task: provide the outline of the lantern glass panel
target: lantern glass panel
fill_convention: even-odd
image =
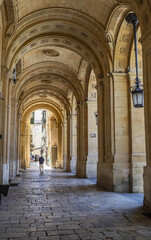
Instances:
[[[137,92],[138,104],[139,105],[143,106],[141,105],[143,105],[143,92],[139,92],[138,94]]]
[[[139,108],[144,106],[144,95],[143,90],[141,91],[142,90],[138,91],[136,89],[133,93],[132,91],[133,103],[135,108]]]
[[[136,92],[132,92],[133,103],[134,107],[137,105],[137,93]]]

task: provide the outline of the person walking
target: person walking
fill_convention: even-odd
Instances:
[[[43,168],[44,160],[44,159],[42,155],[41,156],[39,159],[39,166],[40,174],[43,173],[43,170],[44,166]]]

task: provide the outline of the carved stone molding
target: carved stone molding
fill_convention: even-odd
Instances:
[[[13,3],[13,1],[11,0],[5,0],[6,11],[7,17],[8,22],[11,23],[15,22],[15,13],[14,15],[15,11]]]
[[[111,34],[108,32],[104,33],[106,34],[106,39],[107,43],[112,43],[113,42],[113,38]]]
[[[6,66],[1,66],[2,73],[3,72],[7,72],[8,74],[9,70]]]

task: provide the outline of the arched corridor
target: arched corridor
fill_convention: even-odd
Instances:
[[[100,202],[104,200],[104,196],[123,197],[134,204],[132,198],[136,196],[142,196],[143,200],[139,204],[150,211],[151,207],[151,86],[151,67],[151,1],[143,0],[37,0],[0,0],[0,132],[0,188],[8,187],[23,170],[27,171],[24,175],[23,186],[26,178],[31,172],[30,165],[34,155],[43,155],[48,166],[54,169],[51,173],[58,174],[65,176],[76,176],[76,182],[80,185],[80,181],[95,184],[90,191],[94,194],[93,189],[100,197]],[[39,127],[35,127],[36,122],[34,118],[36,111],[41,111],[43,115]],[[73,179],[67,177],[65,181],[68,186]],[[134,100],[141,100],[142,104],[134,105]],[[129,15],[135,19],[135,23],[129,20]],[[36,135],[36,129],[40,129],[41,133]],[[102,189],[109,192],[101,194]],[[38,145],[32,140],[37,138]],[[112,210],[116,210],[116,203]],[[5,204],[2,196],[2,204]],[[47,177],[43,176],[47,182]]]
[[[0,239],[13,239],[56,240],[105,240],[109,239],[116,240],[133,239],[138,240],[142,239],[147,240],[151,239],[151,219],[142,214],[143,212],[141,208],[143,200],[142,194],[136,194],[112,193],[101,191],[97,187],[94,182],[88,179],[82,179],[76,178],[73,174],[65,172],[61,170],[54,170],[44,169],[44,175],[39,175],[38,164],[36,163],[32,163],[30,168],[22,174],[23,179],[19,187],[11,187],[8,195],[0,207]]]

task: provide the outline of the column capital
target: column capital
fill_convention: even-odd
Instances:
[[[73,113],[69,115],[71,115],[71,117],[73,117],[77,116],[77,113]]]
[[[104,84],[104,82],[103,81],[99,81],[95,88],[98,89],[98,88],[103,86]]]
[[[79,105],[82,105],[87,103],[88,102],[88,98],[85,99],[81,101],[80,101]]]
[[[9,71],[9,69],[5,66],[1,66],[1,69],[3,73],[8,73]]]
[[[71,114],[66,113],[68,114],[66,114],[67,119],[70,119],[71,118]]]
[[[98,88],[103,86],[105,80],[106,81],[109,77],[110,75],[108,73],[104,76],[103,74],[99,74],[98,78],[99,76],[97,84],[95,87],[97,90]]]

